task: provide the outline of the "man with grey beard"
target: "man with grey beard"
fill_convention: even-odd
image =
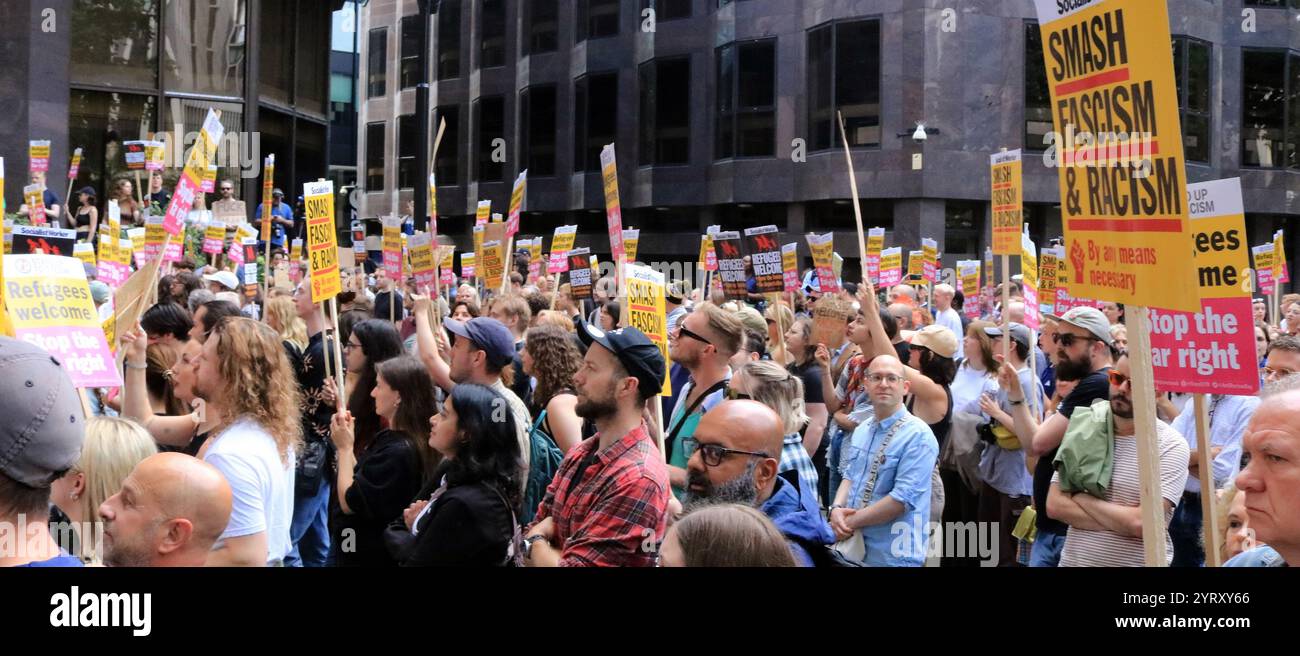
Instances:
[[[683,501],[687,512],[699,506],[717,503],[740,503],[761,509],[785,536],[797,561],[801,566],[814,566],[816,555],[834,542],[834,533],[820,514],[816,497],[810,489],[800,486],[797,470],[778,474],[783,441],[783,421],[771,408],[752,400],[723,401],[702,418],[694,433],[692,454],[687,464],[687,484]]]

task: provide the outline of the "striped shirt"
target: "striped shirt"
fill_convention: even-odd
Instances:
[[[1140,567],[1145,565],[1142,537],[1130,537],[1106,530],[1092,531],[1071,526],[1068,530],[1060,562],[1060,567]],[[1186,440],[1166,423],[1157,420],[1157,431],[1161,496],[1171,504],[1164,511],[1166,555],[1172,561],[1173,549],[1168,533],[1168,525],[1172,517],[1173,509],[1181,499],[1188,474],[1189,451]],[[1111,480],[1106,489],[1105,501],[1131,507],[1140,506],[1140,492],[1137,445],[1137,438],[1116,436],[1114,443],[1114,460]],[[1053,475],[1052,482],[1059,483],[1059,472]]]

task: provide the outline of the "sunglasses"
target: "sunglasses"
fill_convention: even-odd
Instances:
[[[689,452],[699,452],[706,466],[713,467],[719,466],[726,457],[734,455],[741,455],[752,457],[769,458],[769,454],[762,452],[752,452],[727,448],[717,444],[701,444],[692,438],[683,440]]]
[[[678,330],[679,336],[685,336],[711,346],[713,345],[709,340],[688,329],[683,325],[679,324]]]
[[[1117,387],[1121,387],[1127,383],[1131,383],[1131,377],[1121,374],[1112,368],[1111,370],[1108,370],[1108,378],[1110,385]]]
[[[733,388],[727,388],[725,392],[725,397],[729,400],[752,400],[752,398],[749,394],[741,392]]]
[[[1059,344],[1066,349],[1072,347],[1075,342],[1080,340],[1095,341],[1101,341],[1094,336],[1081,336],[1070,333],[1062,333],[1058,332],[1053,335],[1053,342]]]

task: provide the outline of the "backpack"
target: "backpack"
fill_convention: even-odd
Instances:
[[[809,555],[815,568],[826,567],[866,567],[863,563],[855,561],[847,557],[832,546],[796,537],[787,536],[787,539],[794,542],[804,549]]]
[[[558,471],[564,455],[550,436],[540,429],[547,413],[543,410],[532,426],[529,437],[530,457],[530,469],[525,486],[521,511],[518,519],[521,525],[526,526],[532,522],[539,504],[546,494],[546,490]]]

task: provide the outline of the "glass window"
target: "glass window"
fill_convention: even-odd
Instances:
[[[504,161],[494,161],[493,155],[496,148],[495,140],[504,138],[504,97],[497,96],[480,98],[474,102],[474,121],[476,129],[477,159],[476,180],[486,182],[498,182],[504,179]]]
[[[149,89],[157,89],[158,15],[158,0],[139,0],[126,4],[112,0],[77,0],[73,9],[70,57],[70,77],[72,82]],[[7,29],[19,29],[11,24]]]
[[[286,202],[292,206],[301,194],[303,184],[327,177],[327,167],[325,163],[325,125],[314,120],[300,118],[296,119],[294,148],[294,167],[292,171],[281,174],[277,160],[276,185],[282,188],[286,195]],[[337,221],[335,225],[340,225],[343,221]],[[340,189],[336,183],[335,190]]]
[[[367,62],[367,97],[380,97],[386,95],[386,62],[387,28],[377,28],[369,31]]]
[[[226,134],[218,144],[217,161],[218,167],[217,178],[239,179],[243,167],[254,168],[261,165],[253,162],[258,156],[254,145],[243,131],[243,115],[244,105],[240,103],[223,103],[204,100],[171,97],[164,100],[161,129],[174,146],[178,138],[183,150],[187,146],[185,136],[199,132],[210,108],[222,111],[219,120]],[[168,167],[173,162],[183,163],[186,153],[177,154],[168,150]],[[263,155],[275,152],[259,146]],[[171,168],[178,177],[180,172]]]
[[[575,41],[580,42],[589,38],[593,39],[618,35],[619,29],[619,0],[578,0],[576,4],[576,32]]]
[[[1210,145],[1210,45],[1206,42],[1176,36],[1173,40],[1173,55],[1181,123],[1184,135],[1184,148],[1185,156],[1189,161],[1208,162]]]
[[[105,208],[110,189],[118,177],[135,180],[126,170],[122,141],[137,140],[147,133],[155,130],[156,114],[156,96],[71,89],[69,103],[69,143],[83,147],[83,160],[74,188],[90,185],[98,191],[99,208]]]
[[[459,185],[460,160],[459,155],[460,138],[459,131],[460,108],[456,105],[438,107],[435,116],[435,127],[433,133],[436,139],[437,127],[445,119],[446,125],[438,151],[435,165],[436,181],[439,187]]]
[[[385,124],[381,122],[367,124],[366,130],[366,184],[366,191],[371,192],[382,192],[385,186],[384,176]]]
[[[413,188],[416,163],[415,159],[417,150],[416,139],[416,132],[417,128],[414,115],[408,114],[399,116],[396,138],[398,146],[398,187],[404,189]]]
[[[505,62],[506,13],[504,0],[482,0],[482,11],[480,25],[481,51],[480,68],[489,68],[503,66]]]
[[[689,162],[690,102],[690,62],[688,57],[649,61],[640,66],[641,88],[641,132],[640,163],[654,165],[685,164]]]
[[[261,2],[259,6],[259,15],[261,22],[259,26],[259,76],[258,95],[286,107],[292,102],[293,78],[293,50],[294,24],[292,3]]]
[[[575,140],[574,171],[600,171],[599,155],[604,146],[614,142],[616,133],[617,107],[617,73],[603,73],[580,76],[575,82]]]
[[[163,68],[168,90],[228,96],[243,96],[246,23],[246,3],[242,1],[200,7],[192,0],[170,0],[164,13],[166,21],[164,33],[165,43]]]
[[[520,137],[521,149],[520,160],[533,177],[549,176],[555,173],[556,139],[556,87],[552,85],[530,87],[521,92],[520,101]]]
[[[1032,151],[1041,151],[1046,149],[1045,136],[1054,131],[1050,95],[1040,29],[1038,23],[1026,23],[1025,28],[1024,83],[1025,123],[1023,148]]]
[[[869,20],[828,24],[808,31],[808,89],[810,112],[810,131],[813,150],[832,148],[839,145],[840,134],[836,111],[842,113],[845,123],[845,130],[851,146],[878,146],[880,142],[880,41],[878,20]]]
[[[415,87],[418,83],[420,78],[420,37],[418,32],[420,17],[416,15],[402,17],[400,25],[400,55],[401,59],[400,70],[400,83],[402,89]]]
[[[1282,52],[1242,50],[1242,88],[1243,92],[1242,139],[1242,166],[1279,167],[1286,165],[1285,139],[1287,54]]]
[[[459,0],[443,0],[438,10],[438,80],[455,78],[460,76],[460,59],[461,8]]]
[[[773,156],[775,152],[775,39],[723,46],[717,50],[718,74],[718,97],[716,158]]]
[[[300,11],[294,16],[297,29],[296,62],[293,71],[296,91],[293,103],[297,110],[325,118],[329,65],[329,26],[330,14],[326,6],[305,0],[301,0]]]
[[[295,174],[293,157],[294,141],[293,133],[294,119],[291,114],[262,105],[259,109],[258,120],[258,129],[260,137],[260,152],[256,162],[250,164],[249,169],[257,172],[256,177],[246,181],[254,183],[250,187],[251,196],[243,197],[250,210],[261,201],[261,189],[260,185],[262,166],[261,158],[268,154],[276,153],[276,164],[274,174],[275,186],[283,189],[292,187]],[[289,195],[286,189],[286,196],[290,199],[296,198],[297,194]],[[238,185],[245,181],[237,180]]]
[[[692,0],[641,0],[640,9],[654,8],[656,13],[655,17],[657,22],[686,18],[690,18]]]
[[[984,203],[964,201],[947,201],[945,205],[945,236],[942,255],[960,259],[974,259],[980,254],[979,243],[984,214]]]
[[[525,42],[526,53],[533,54],[557,51],[558,45],[558,15],[557,0],[528,0],[524,4],[527,17],[525,24],[528,30]]]

